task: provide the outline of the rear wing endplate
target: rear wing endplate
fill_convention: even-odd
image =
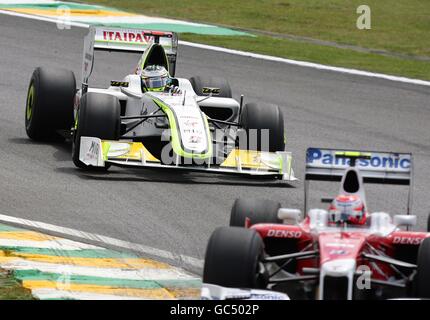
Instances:
[[[175,72],[176,60],[178,44],[178,38],[176,33],[172,32],[153,31],[140,29],[133,29],[90,26],[89,31],[84,41],[84,46],[82,72],[82,86],[84,91],[88,86],[88,81],[93,69],[94,61],[94,51],[108,51],[135,52],[144,53],[147,48],[153,43],[158,43],[162,45],[168,58],[171,75],[173,76]]]

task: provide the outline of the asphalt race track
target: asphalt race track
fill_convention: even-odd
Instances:
[[[35,220],[108,236],[198,258],[203,259],[207,240],[214,228],[228,223],[231,205],[236,197],[254,197],[278,200],[285,206],[302,208],[303,202],[303,181],[291,186],[285,183],[191,173],[127,170],[113,167],[107,174],[88,174],[76,169],[71,160],[71,146],[66,144],[51,145],[35,143],[27,138],[24,126],[25,103],[28,83],[34,68],[38,66],[61,67],[74,70],[78,83],[80,79],[83,42],[86,29],[57,30],[56,24],[0,15],[0,214]],[[247,101],[266,102],[280,105],[284,113],[288,140],[287,147],[294,154],[296,175],[303,180],[304,155],[308,146],[413,152],[415,159],[414,212],[419,218],[419,227],[424,227],[430,208],[429,186],[430,168],[430,89],[426,87],[282,64],[181,46],[177,66],[177,76],[182,77],[204,74],[227,77],[237,99],[242,92]],[[137,62],[138,54],[98,53],[95,62],[95,80],[92,85],[107,86],[110,80],[121,80],[124,75],[131,73]],[[404,213],[406,201],[406,189],[401,187],[371,186],[368,190],[368,202],[372,211],[389,210],[393,213]],[[317,183],[313,189],[315,195],[313,205],[318,205],[317,196],[330,196],[325,185]]]

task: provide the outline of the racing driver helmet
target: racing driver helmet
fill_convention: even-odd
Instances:
[[[169,74],[165,67],[157,65],[150,65],[143,69],[141,73],[142,84],[145,89],[149,91],[163,91],[168,82],[169,78]]]
[[[364,203],[361,198],[357,195],[338,195],[331,204],[329,208],[329,223],[346,223],[354,225],[364,225],[367,219],[367,215]]]

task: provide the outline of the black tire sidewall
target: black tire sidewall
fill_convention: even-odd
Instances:
[[[246,288],[262,288],[266,284],[262,284],[258,275],[259,262],[263,254],[263,242],[260,236],[255,230],[232,227],[222,227],[216,229],[209,240],[206,252],[203,276],[203,282],[227,287]]]
[[[29,87],[27,92],[27,96],[25,114],[25,126],[28,137],[32,139],[37,140],[41,138],[46,135],[46,133],[42,134],[40,130],[41,130],[41,122],[39,119],[40,115],[39,110],[40,109],[34,108],[37,103],[38,96],[37,98],[38,86],[37,74],[38,73],[34,72],[31,79]],[[33,86],[34,88],[31,116],[29,120],[27,115],[29,100],[30,91]]]
[[[427,224],[427,232],[430,232],[430,214],[428,215]]]
[[[251,225],[259,223],[281,223],[277,216],[278,210],[281,206],[279,202],[276,202],[271,200],[255,199],[240,198],[235,200],[234,204],[231,210],[230,221],[230,226],[244,227],[245,225],[246,218],[249,218]]]
[[[421,298],[430,298],[430,238],[426,238],[420,245],[418,252],[417,261],[417,272],[415,276],[414,282],[415,290],[416,297]]]
[[[80,102],[77,125],[73,141],[72,152],[72,158],[75,165],[80,168],[86,169],[97,170],[97,168],[93,168],[86,165],[79,160],[80,138],[84,136],[96,137],[103,140],[119,140],[120,136],[120,104],[118,98],[112,95],[107,94],[90,92],[83,95]]]
[[[76,82],[75,77],[72,71],[60,69],[43,68],[39,67],[33,72],[27,94],[25,118],[25,127],[28,136],[35,140],[43,140],[57,138],[56,130],[70,130],[73,124],[73,115],[74,101],[76,90]],[[27,118],[27,107],[30,90],[33,85],[34,91],[32,114],[30,119]]]
[[[284,124],[283,115],[279,107],[271,104],[261,105],[254,103],[248,103],[243,106],[239,120],[240,126],[246,131],[246,137],[247,147],[249,150],[268,151],[273,152],[280,151],[284,151],[285,149]],[[261,143],[262,129],[269,129],[269,150],[263,150]],[[251,130],[257,130],[257,141],[251,141],[254,135],[250,134]]]

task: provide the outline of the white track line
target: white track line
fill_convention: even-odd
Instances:
[[[41,222],[24,219],[5,215],[0,215],[0,221],[8,223],[12,223],[17,225],[31,227],[43,231],[51,231],[62,235],[66,235],[99,243],[114,246],[138,252],[157,257],[168,259],[183,264],[201,269],[203,266],[203,261],[189,256],[177,254],[168,251],[162,250],[139,244],[129,242],[101,235],[81,231],[69,228],[67,228]]]
[[[7,270],[37,270],[46,273],[53,273],[63,275],[69,275],[110,278],[112,279],[135,280],[157,281],[166,280],[184,281],[191,280],[200,280],[198,278],[181,270],[181,269],[172,267],[167,269],[155,268],[128,269],[122,268],[114,268],[92,267],[80,266],[68,264],[59,264],[47,262],[40,262],[18,258],[11,258],[10,261],[1,262],[1,268]]]
[[[64,25],[64,20],[55,18],[51,18],[47,17],[33,15],[20,13],[6,10],[0,10],[0,14],[1,14],[20,17],[30,19],[48,22],[55,23],[63,23]],[[89,28],[89,24],[81,23],[79,22],[67,21],[67,24],[71,26],[85,28]]]
[[[179,44],[196,48],[214,51],[230,54],[263,60],[282,63],[321,70],[336,72],[347,74],[369,77],[382,79],[410,84],[426,86],[430,86],[430,81],[426,81],[422,80],[396,76],[353,69],[332,66],[314,63],[283,58],[248,52],[230,49],[214,46],[184,41],[179,41]],[[25,14],[4,10],[0,10],[0,14],[8,15],[55,23],[61,22],[61,19],[52,18]],[[66,22],[72,26],[85,28],[89,28],[88,24],[70,21],[72,22]]]
[[[344,68],[325,65],[303,61],[301,61],[271,56],[248,52],[230,49],[208,45],[189,42],[183,41],[179,41],[180,44],[188,46],[197,48],[204,49],[237,55],[241,56],[254,58],[264,60],[289,64],[298,66],[343,73],[362,76],[377,78],[394,81],[407,83],[426,86],[430,86],[430,81],[426,81],[422,80],[396,76],[378,73],[369,72],[355,69]]]
[[[27,247],[43,249],[48,249],[66,251],[74,251],[86,249],[102,249],[104,248],[83,243],[81,243],[66,239],[51,240],[43,241],[17,240],[13,239],[6,239],[0,238],[0,245],[2,248],[15,247]]]
[[[41,300],[52,299],[63,299],[86,300],[145,300],[145,298],[141,297],[123,296],[111,295],[94,293],[74,291],[68,291],[53,289],[48,289],[42,288],[44,289],[32,289],[32,295],[37,298]]]

